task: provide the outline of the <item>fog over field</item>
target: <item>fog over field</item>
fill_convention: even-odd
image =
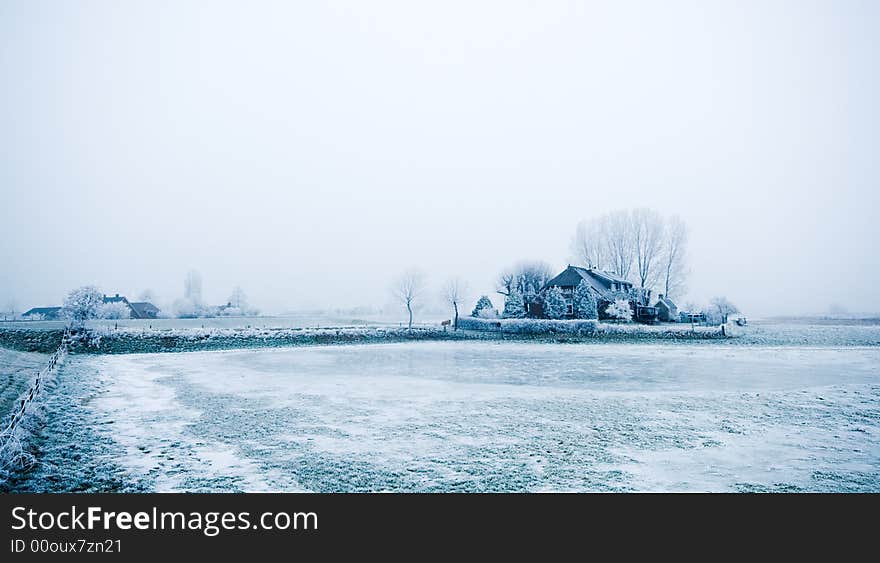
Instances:
[[[754,315],[824,312],[834,303],[851,311],[878,311],[878,195],[880,3],[855,1],[639,2],[352,2],[308,3],[54,2],[0,2],[0,309],[11,298],[22,308],[59,304],[68,290],[86,283],[133,296],[148,288],[167,301],[180,296],[186,271],[201,271],[206,301],[222,304],[235,284],[245,288],[253,304],[267,312],[319,307],[385,306],[392,278],[412,265],[424,269],[434,291],[453,274],[469,281],[473,295],[493,292],[497,272],[520,259],[542,259],[561,270],[572,258],[569,243],[579,221],[614,209],[644,207],[679,216],[690,226],[688,298],[698,302],[723,294]]]

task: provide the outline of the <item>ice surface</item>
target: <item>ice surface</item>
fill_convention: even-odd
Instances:
[[[94,424],[119,447],[114,460],[136,479],[147,479],[156,490],[469,491],[668,490],[685,491],[790,490],[880,491],[880,348],[826,348],[604,344],[594,345],[481,342],[423,342],[415,343],[191,353],[77,357],[64,368],[64,375],[97,388],[87,410]]]

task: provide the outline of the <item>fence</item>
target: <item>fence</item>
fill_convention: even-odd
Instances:
[[[0,470],[4,470],[17,466],[24,466],[30,456],[26,452],[22,444],[22,432],[19,431],[31,410],[35,401],[58,366],[66,357],[70,340],[70,332],[65,330],[60,345],[50,357],[48,362],[36,376],[29,390],[22,395],[18,405],[14,408],[7,425],[0,434]]]

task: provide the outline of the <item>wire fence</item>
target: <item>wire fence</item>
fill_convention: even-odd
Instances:
[[[69,330],[65,330],[60,345],[50,357],[47,363],[37,374],[29,389],[21,395],[18,404],[9,416],[9,421],[5,427],[0,433],[0,469],[6,470],[26,465],[31,457],[26,451],[22,440],[28,432],[23,431],[26,420],[33,410],[34,403],[54,374],[55,370],[63,361],[67,354],[71,336]]]

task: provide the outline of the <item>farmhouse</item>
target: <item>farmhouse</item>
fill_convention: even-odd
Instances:
[[[568,265],[566,269],[544,285],[546,290],[552,287],[559,287],[566,301],[567,309],[567,315],[573,315],[573,305],[572,301],[574,290],[584,280],[593,292],[597,302],[611,302],[616,298],[614,294],[629,293],[633,287],[632,283],[612,273],[595,268],[585,268]]]
[[[102,301],[106,304],[113,303],[123,303],[129,308],[130,318],[135,319],[156,319],[160,309],[148,302],[129,302],[125,296],[120,296],[118,293],[113,296],[104,296]],[[22,318],[26,320],[59,320],[61,317],[61,311],[62,307],[35,307],[23,313]]]
[[[159,309],[149,302],[129,302],[125,296],[120,296],[118,293],[113,296],[104,296],[103,300],[104,304],[122,302],[128,307],[130,314],[130,318],[135,319],[156,319]]]
[[[587,283],[594,295],[599,306],[599,318],[605,318],[605,310],[607,305],[620,298],[628,300],[633,311],[633,319],[642,322],[652,323],[656,322],[658,313],[656,307],[649,306],[650,291],[646,292],[643,298],[637,298],[633,283],[621,277],[614,273],[596,268],[586,268],[569,265],[566,269],[548,282],[544,289],[559,287],[566,302],[568,318],[573,316],[573,296],[575,288],[583,281]],[[530,316],[542,316],[530,310]]]

